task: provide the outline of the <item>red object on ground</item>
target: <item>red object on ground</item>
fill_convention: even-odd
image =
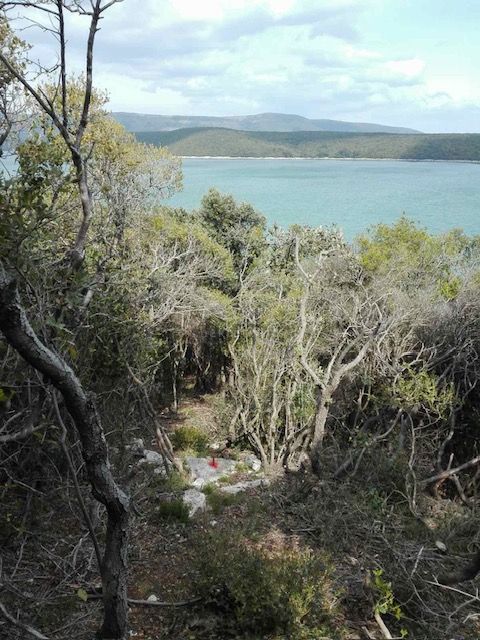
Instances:
[[[218,463],[213,456],[210,462],[209,461],[209,466],[211,466],[213,468],[218,468]]]

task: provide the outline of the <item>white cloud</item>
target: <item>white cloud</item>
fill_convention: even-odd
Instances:
[[[367,120],[416,126],[408,120],[421,110],[425,113],[466,109],[474,113],[474,102],[480,102],[480,87],[466,74],[439,70],[421,53],[415,41],[397,40],[396,47],[380,46],[378,38],[365,36],[364,22],[387,7],[385,0],[202,0],[126,0],[107,11],[97,38],[95,58],[95,82],[110,92],[112,109],[176,114],[180,113],[222,115],[264,111],[296,112],[306,116]],[[82,70],[86,23],[77,17],[68,17],[69,48],[72,72]],[[52,61],[52,42],[47,46],[44,34],[36,34],[36,52],[43,60]]]
[[[396,73],[398,73],[408,78],[413,78],[417,77],[424,71],[425,67],[425,62],[417,58],[411,58],[413,59],[401,60],[397,60],[389,61],[384,64],[385,68]]]

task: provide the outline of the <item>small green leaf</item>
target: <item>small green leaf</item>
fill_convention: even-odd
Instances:
[[[76,594],[79,599],[83,602],[87,602],[88,598],[88,593],[82,588],[81,588],[77,590]]]

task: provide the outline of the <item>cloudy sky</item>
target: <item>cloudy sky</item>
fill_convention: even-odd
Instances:
[[[480,0],[124,0],[106,12],[97,40],[95,82],[110,93],[112,110],[150,113],[204,115],[239,115],[270,111],[301,114],[308,117],[350,120],[414,127],[429,132],[452,131],[480,131]],[[85,22],[78,18],[69,23],[69,43],[72,68],[78,68],[85,36]],[[43,57],[48,51],[48,44],[38,35],[37,49]]]

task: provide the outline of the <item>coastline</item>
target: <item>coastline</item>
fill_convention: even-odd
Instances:
[[[468,164],[480,164],[480,160],[439,159],[426,159],[390,158],[347,157],[309,157],[301,156],[297,157],[275,156],[267,156],[263,157],[255,156],[195,156],[191,155],[185,156],[180,156],[181,159],[189,159],[228,160],[274,160],[283,161],[288,160],[307,161],[339,161],[344,162],[355,161],[370,162],[374,161],[379,162],[401,162],[424,163],[445,163]]]

